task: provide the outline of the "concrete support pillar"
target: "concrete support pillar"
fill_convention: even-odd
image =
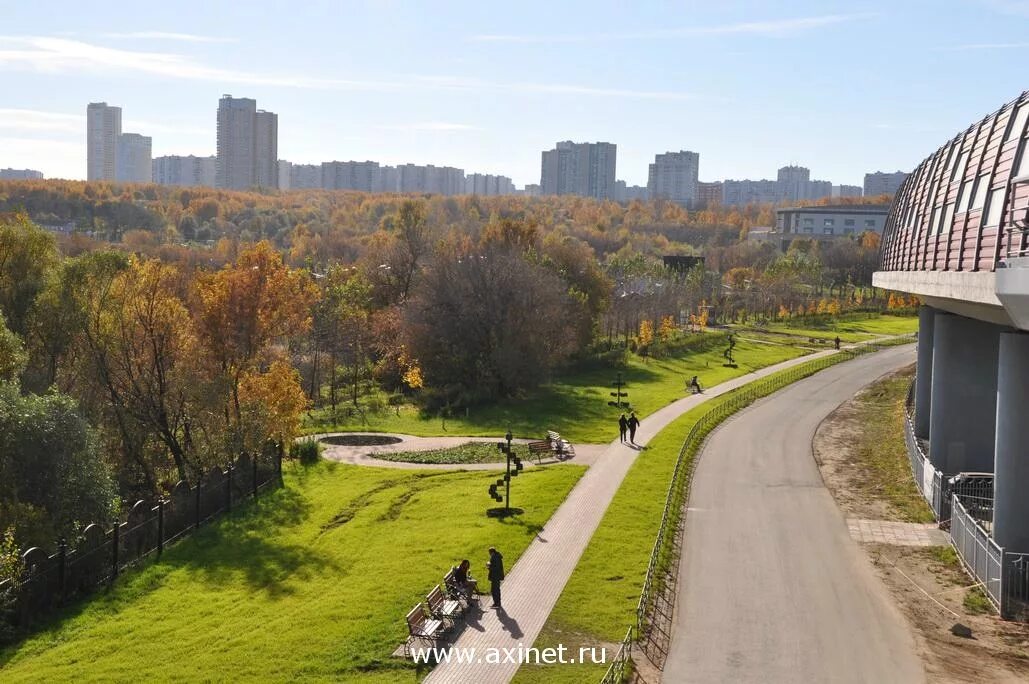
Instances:
[[[1029,483],[1029,334],[1022,332],[1008,332],[1000,335],[997,392],[996,430],[996,455],[994,489],[994,537],[998,544],[1008,551],[1024,553],[1029,551],[1029,498],[1026,488]]]
[[[936,310],[928,306],[922,306],[919,311],[919,323],[915,388],[914,403],[914,427],[916,436],[922,439],[929,439],[930,429],[933,346],[934,342],[934,327]]]
[[[932,368],[929,456],[933,465],[947,475],[963,472],[992,472],[994,464],[999,336],[1002,329],[996,325],[952,314],[937,313],[934,324],[934,344]]]

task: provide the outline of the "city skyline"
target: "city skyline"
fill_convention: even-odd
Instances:
[[[697,151],[707,160],[700,178],[758,178],[783,163],[801,163],[838,184],[858,185],[870,169],[910,169],[941,138],[953,135],[1025,86],[1017,66],[1027,47],[1021,35],[1028,9],[1024,3],[980,0],[895,6],[877,0],[855,3],[833,2],[762,3],[738,1],[673,10],[657,6],[599,7],[578,3],[493,8],[464,2],[445,7],[358,2],[335,6],[280,8],[259,2],[247,14],[217,3],[183,3],[175,8],[142,3],[131,13],[98,12],[72,3],[59,12],[21,2],[7,9],[0,45],[0,70],[8,87],[0,97],[0,165],[41,169],[48,177],[83,178],[84,152],[77,143],[82,102],[107,100],[133,113],[123,127],[154,137],[153,156],[214,154],[211,105],[224,92],[245,92],[280,114],[279,157],[303,164],[334,159],[375,159],[384,164],[438,164],[511,176],[519,186],[537,182],[538,154],[556,140],[609,140],[619,145],[619,180],[644,186],[654,153],[682,149]],[[943,96],[956,81],[969,85],[964,97],[952,103]],[[873,48],[876,43],[895,46],[887,54]]]

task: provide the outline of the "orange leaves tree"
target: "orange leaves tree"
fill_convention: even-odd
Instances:
[[[208,373],[223,389],[223,411],[226,434],[225,449],[234,454],[251,447],[262,439],[288,440],[296,432],[295,421],[290,416],[277,414],[275,409],[294,411],[298,415],[303,405],[291,400],[266,406],[268,413],[265,420],[255,423],[244,405],[248,400],[268,395],[260,389],[270,384],[280,389],[289,386],[300,392],[299,376],[294,373],[287,376],[275,363],[283,358],[289,339],[305,332],[311,324],[311,308],[319,293],[306,272],[289,269],[269,243],[262,242],[241,253],[236,262],[197,279],[195,303],[198,337],[207,357]],[[264,380],[261,376],[269,373],[274,374]]]

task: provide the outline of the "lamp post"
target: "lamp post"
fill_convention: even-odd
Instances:
[[[517,475],[524,467],[520,458],[513,453],[512,446],[513,435],[509,429],[505,436],[506,442],[497,442],[497,449],[505,453],[506,459],[506,466],[504,478],[496,480],[495,484],[489,486],[489,494],[496,502],[505,501],[505,515],[509,515],[511,511],[510,504],[510,486],[511,478]],[[497,490],[500,485],[505,485],[506,490],[505,497],[501,497]]]

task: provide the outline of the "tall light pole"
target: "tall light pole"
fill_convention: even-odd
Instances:
[[[519,472],[523,470],[523,464],[520,458],[513,453],[512,446],[513,435],[509,429],[505,436],[506,442],[497,442],[497,449],[505,453],[506,459],[506,466],[504,478],[496,480],[495,484],[489,486],[489,494],[496,502],[505,501],[505,515],[509,515],[511,511],[510,502],[510,482],[512,477],[517,476]],[[500,485],[506,485],[506,497],[501,497],[497,490]]]

